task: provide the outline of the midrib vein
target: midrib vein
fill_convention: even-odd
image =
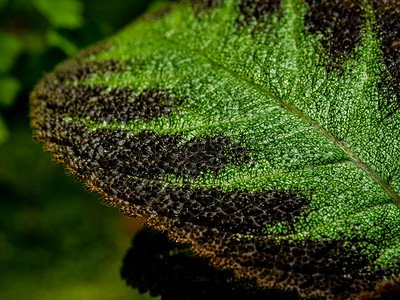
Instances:
[[[300,118],[313,127],[313,128],[321,133],[330,140],[348,156],[353,163],[354,163],[373,179],[391,196],[396,205],[400,208],[400,196],[387,184],[353,152],[348,147],[327,131],[320,126],[313,120],[298,109],[280,98],[271,93],[258,84],[253,82],[239,74],[235,71],[228,68],[209,57],[200,49],[196,49],[190,48],[187,44],[185,45],[164,35],[159,35],[165,40],[170,43],[175,45],[180,49],[184,51],[190,51],[206,60],[216,67],[225,71],[238,80],[244,82],[255,89],[262,94],[272,99],[281,105],[281,106]]]

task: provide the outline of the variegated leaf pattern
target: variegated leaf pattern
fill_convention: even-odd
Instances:
[[[346,299],[379,299],[399,293],[400,259],[400,129],[400,2],[392,0],[264,0],[204,0],[175,3],[146,15],[103,43],[83,52],[75,58],[62,64],[39,83],[31,97],[31,113],[34,136],[71,174],[84,181],[89,190],[102,195],[103,202],[120,208],[125,215],[145,218],[147,226],[167,232],[171,239],[192,245],[193,253],[209,259],[215,268],[233,271],[236,276],[255,279],[260,287],[279,289],[307,298]]]

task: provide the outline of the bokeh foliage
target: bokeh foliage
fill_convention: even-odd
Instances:
[[[108,1],[84,0],[0,0],[0,203],[1,207],[0,222],[0,299],[137,299],[149,298],[130,289],[119,276],[119,269],[132,235],[132,225],[115,210],[98,205],[98,197],[86,192],[82,186],[70,177],[66,176],[63,168],[54,164],[42,150],[42,146],[32,142],[28,116],[28,103],[29,93],[44,74],[52,70],[57,63],[74,54],[80,49],[107,37],[145,11],[152,2],[147,0],[122,0]]]

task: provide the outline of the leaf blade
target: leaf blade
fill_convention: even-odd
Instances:
[[[54,122],[75,135],[85,137],[83,144],[79,144],[68,134],[55,131],[56,137],[49,143],[46,132],[37,133],[37,139],[48,143],[48,149],[58,155],[59,162],[66,164],[70,172],[84,180],[90,189],[105,196],[104,201],[121,208],[128,215],[146,217],[149,225],[167,231],[176,240],[193,243],[194,251],[203,256],[211,257],[215,266],[234,269],[238,275],[257,278],[260,285],[298,291],[302,297],[352,298],[351,290],[363,291],[363,282],[368,282],[370,289],[385,278],[394,278],[398,271],[398,224],[399,210],[392,202],[397,197],[397,179],[398,116],[394,114],[389,121],[382,119],[376,99],[380,97],[376,86],[383,66],[380,60],[380,47],[369,22],[365,27],[362,45],[354,50],[354,56],[343,63],[345,69],[340,76],[338,71],[325,72],[324,66],[320,66],[319,39],[307,33],[302,22],[307,9],[302,1],[284,1],[279,14],[272,14],[265,24],[255,24],[269,30],[267,36],[248,27],[237,27],[238,8],[229,0],[221,7],[199,14],[183,4],[161,20],[138,23],[111,40],[110,49],[82,61],[109,61],[117,56],[128,69],[105,71],[100,70],[74,81],[73,88],[82,89],[77,83],[94,87],[97,92],[102,84],[109,88],[99,92],[96,99],[115,93],[115,89],[130,88],[126,102],[127,106],[142,102],[147,105],[159,96],[138,101],[138,95],[149,89],[170,92],[181,101],[164,115],[159,114],[145,120],[107,121],[66,112],[63,102],[55,110],[60,116]],[[59,84],[56,76],[41,85],[33,96],[33,106],[37,107],[55,97],[51,90]],[[200,157],[217,157],[228,162],[217,167],[195,158],[200,152]],[[295,253],[303,247],[314,255],[306,262],[300,262]],[[316,283],[309,271],[314,263],[322,283]],[[207,144],[208,138],[221,139],[222,152],[217,151],[218,146]],[[273,204],[268,210],[257,200],[260,196]],[[292,207],[298,194],[305,199],[299,207]],[[50,112],[45,109],[33,117],[45,119]],[[288,253],[270,255],[276,247],[283,249]],[[396,233],[391,238],[386,237],[385,226]],[[242,149],[245,160],[236,157],[238,149]],[[72,96],[73,101],[87,101],[84,97]],[[279,209],[287,217],[277,218]],[[267,264],[271,260],[276,263],[275,269]],[[174,151],[167,150],[173,139]],[[168,159],[176,154],[179,160]],[[248,258],[255,251],[257,258]],[[69,114],[66,119],[60,112]]]

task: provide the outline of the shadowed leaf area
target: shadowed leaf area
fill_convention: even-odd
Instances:
[[[164,278],[173,261],[180,268],[190,251],[223,273],[199,268],[211,276],[201,285],[223,284],[223,294],[230,289],[252,294],[253,288],[238,277],[256,281],[255,293],[274,293],[277,289],[302,298],[329,299],[385,299],[398,296],[400,269],[400,116],[397,112],[398,68],[397,34],[400,17],[394,12],[388,18],[385,12],[397,10],[397,1],[308,1],[296,0],[274,1],[226,0],[198,2],[186,1],[161,8],[158,19],[145,16],[99,46],[90,49],[61,65],[38,84],[31,96],[31,115],[35,138],[73,175],[84,182],[89,190],[102,195],[103,202],[118,207],[128,216],[142,218],[148,227],[167,232],[170,239],[189,245],[178,246],[161,241],[156,253],[133,249],[152,260],[152,268],[159,264],[162,269],[157,283],[184,277],[185,272]],[[147,241],[153,245],[155,233],[146,233],[135,242]],[[143,272],[145,280],[133,285],[152,290]],[[167,287],[154,288],[154,293],[162,293]],[[204,278],[194,272],[189,278]],[[190,291],[182,284],[182,293]]]
[[[290,300],[299,299],[294,293],[290,294],[277,290],[264,289],[257,287],[255,281],[236,278],[231,271],[219,271],[212,267],[207,259],[194,256],[189,246],[170,241],[166,235],[159,232],[146,229],[136,235],[124,259],[121,271],[121,275],[128,285],[138,289],[143,293],[149,291],[152,296],[161,296],[163,300],[192,299],[198,299],[226,297],[249,299],[267,299],[276,300],[284,298]]]
[[[217,270],[210,265],[208,260],[194,256],[190,246],[170,241],[165,234],[144,228],[133,240],[132,245],[125,256],[121,270],[121,275],[128,285],[138,289],[142,293],[149,291],[152,296],[162,296],[162,299],[204,299],[204,297],[244,297],[251,299],[300,299],[296,293],[285,293],[280,290],[260,288],[255,281],[238,278],[230,271]],[[303,271],[312,273],[327,270],[324,265],[337,260],[335,248],[345,245],[346,241],[335,243],[315,243],[308,241],[305,251],[302,245],[298,245],[297,256],[303,255],[308,251],[314,253],[315,258],[309,257],[311,264],[299,265],[298,270],[303,267]],[[396,299],[400,294],[398,281],[379,285],[374,292],[369,292],[361,295],[359,299],[367,300],[378,299]],[[339,265],[331,265],[333,271],[332,276],[340,277],[342,269],[352,264],[355,258],[359,262],[359,249],[348,249],[346,255]],[[285,245],[276,246],[272,249],[267,246],[263,250],[271,255],[268,259],[280,257],[282,264],[289,263],[288,257],[284,257]],[[336,292],[350,288],[369,278],[363,277],[356,280],[343,280],[333,289]],[[322,274],[310,279],[303,287],[309,286],[314,288],[319,286]],[[285,279],[283,275],[280,279]]]

